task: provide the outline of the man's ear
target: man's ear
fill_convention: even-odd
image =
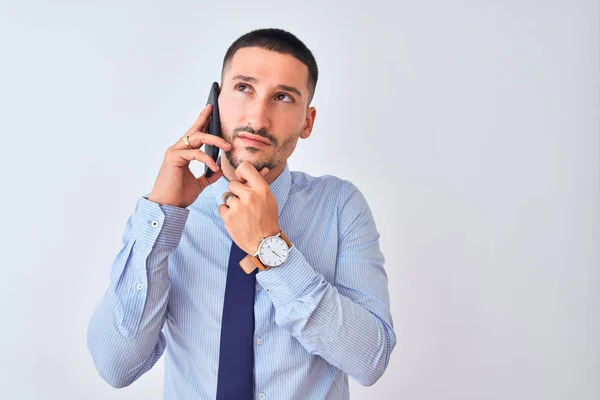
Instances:
[[[314,124],[316,117],[316,108],[314,107],[309,107],[307,111],[305,122],[302,130],[300,134],[300,138],[305,139],[309,137],[311,135]]]

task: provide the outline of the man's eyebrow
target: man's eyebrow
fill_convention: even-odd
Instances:
[[[302,95],[300,91],[296,88],[292,86],[290,86],[279,84],[277,87],[282,90],[288,91],[296,94],[300,97],[302,97]]]
[[[250,76],[242,75],[237,75],[232,78],[232,81],[239,80],[240,80],[253,83],[257,83],[259,81],[255,78]]]
[[[253,77],[244,75],[237,75],[232,78],[232,81],[240,80],[246,82],[253,83],[257,83],[260,81],[259,80]],[[279,84],[276,88],[283,90],[297,94],[300,97],[302,97],[302,93],[295,87],[287,85]]]

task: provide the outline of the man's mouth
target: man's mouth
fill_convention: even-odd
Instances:
[[[243,142],[249,145],[261,147],[262,146],[270,146],[271,144],[269,140],[260,136],[251,134],[249,133],[242,133],[238,136]]]

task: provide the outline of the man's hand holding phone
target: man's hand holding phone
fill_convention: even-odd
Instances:
[[[195,122],[182,138],[166,150],[162,165],[152,191],[148,199],[160,205],[165,204],[183,208],[187,207],[193,203],[204,189],[222,176],[222,171],[215,161],[208,155],[199,149],[204,144],[215,146],[225,151],[231,150],[231,145],[219,136],[207,134],[208,121],[212,110],[212,105],[208,104],[202,111]],[[204,175],[196,178],[188,166],[193,159],[205,163],[213,172],[209,179]],[[189,149],[184,141],[187,137],[190,147]]]

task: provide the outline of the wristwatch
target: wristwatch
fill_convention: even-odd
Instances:
[[[239,264],[246,274],[249,274],[257,268],[262,271],[263,271],[278,267],[284,264],[288,257],[292,244],[282,231],[281,231],[275,235],[262,238],[257,250],[253,255],[249,255],[242,259]]]

